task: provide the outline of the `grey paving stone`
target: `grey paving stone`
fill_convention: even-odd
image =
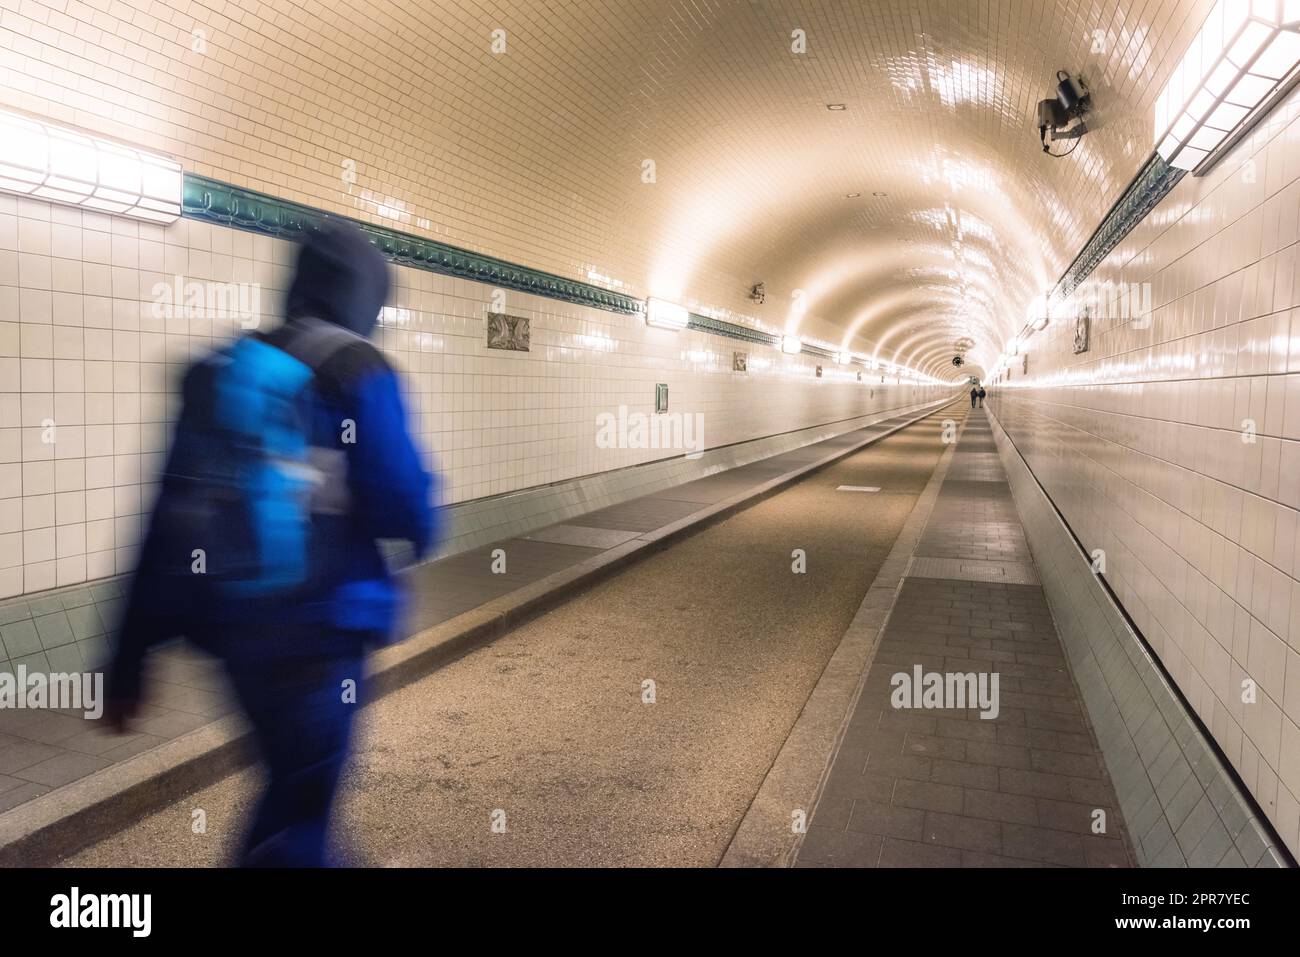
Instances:
[[[963,789],[956,786],[900,778],[896,783],[894,791],[893,805],[956,814],[961,812],[963,805]]]
[[[919,809],[903,807],[865,800],[855,801],[847,826],[849,830],[918,841],[922,839],[922,830],[926,812]]]
[[[1188,867],[1214,867],[1233,846],[1232,837],[1222,823],[1216,819],[1211,825],[1202,839],[1187,856]]]
[[[892,838],[885,838],[881,846],[878,866],[889,868],[961,867],[962,852],[957,849]]]
[[[988,742],[969,742],[966,754],[968,762],[1002,768],[1029,769],[1031,762],[1029,749]]]
[[[32,619],[26,618],[0,626],[0,640],[3,644],[7,658],[16,660],[40,651],[42,647],[36,625]]]
[[[79,641],[101,635],[105,633],[105,628],[96,608],[93,603],[77,607],[69,608],[66,614],[74,637]]]
[[[818,802],[810,821],[811,825],[840,830],[845,830],[856,801],[850,797],[829,796],[824,795]]]
[[[586,527],[579,524],[561,524],[548,527],[524,536],[525,540],[538,541],[600,549],[612,548],[638,536],[641,532],[617,529]]]
[[[48,786],[31,782],[24,782],[19,786],[0,793],[0,814],[35,798],[39,797],[49,792],[52,789]]]
[[[1009,823],[1036,825],[1038,821],[1038,807],[1036,799],[1031,796],[1005,793],[991,790],[975,789],[965,789],[963,797],[963,814],[967,816]]]
[[[1037,861],[1032,861],[979,852],[962,851],[962,867],[978,869],[991,868],[1047,868],[1059,866]]]
[[[33,741],[25,741],[19,744],[10,745],[0,749],[0,773],[16,776],[24,769],[62,753],[60,749]]]
[[[937,759],[932,763],[931,774],[931,782],[954,785],[966,788],[989,790],[997,789],[998,783],[997,768],[987,765],[974,764],[967,762]]]
[[[38,632],[43,648],[49,649],[70,643],[75,640],[66,612],[60,607],[56,613],[35,616],[33,620]]]
[[[1083,845],[1086,866],[1092,868],[1126,868],[1136,866],[1129,849],[1124,841],[1112,838],[1091,835],[1083,838]]]
[[[22,620],[31,618],[31,612],[28,602],[23,599],[12,599],[0,603],[0,626]]]
[[[80,650],[75,642],[70,642],[57,647],[47,649],[46,656],[51,672],[58,674],[71,674],[83,672],[85,667]]]
[[[64,751],[44,761],[25,768],[17,772],[17,776],[34,783],[53,788],[75,781],[93,772],[108,766],[111,762],[97,756]]]
[[[1011,856],[1075,867],[1086,866],[1086,859],[1083,849],[1083,838],[1077,835],[1041,827],[1009,823],[1003,825],[1003,839],[1004,853]]]
[[[1081,834],[1092,834],[1095,806],[1088,804],[1040,798],[1037,799],[1039,824],[1044,827]],[[1108,830],[1113,822],[1114,809],[1104,807],[1099,809],[1105,811]]]
[[[33,618],[45,616],[62,610],[64,606],[60,598],[55,595],[28,597],[28,604]]]
[[[878,867],[883,839],[880,835],[843,831],[811,825],[800,847],[797,859],[800,863],[826,867]]]
[[[926,812],[923,835],[924,842],[957,849],[990,853],[999,853],[1002,849],[1002,825],[998,822],[979,818],[933,812]]]

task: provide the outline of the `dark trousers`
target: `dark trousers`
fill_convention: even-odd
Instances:
[[[259,628],[230,641],[220,650],[237,695],[249,719],[269,780],[246,839],[241,865],[255,867],[317,867],[326,865],[325,847],[331,806],[346,760],[355,711],[360,707],[366,634],[319,627]]]

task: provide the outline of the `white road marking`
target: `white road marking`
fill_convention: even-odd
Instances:
[[[837,491],[856,492],[877,492],[881,490],[880,487],[868,486],[861,486],[841,485],[837,487]]]

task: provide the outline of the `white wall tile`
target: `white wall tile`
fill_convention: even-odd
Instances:
[[[1294,853],[1300,824],[1295,798],[1300,783],[1295,724],[1300,704],[1300,580],[1300,397],[1295,374],[1300,365],[1300,282],[1295,265],[1300,249],[1300,168],[1292,161],[1300,132],[1293,99],[1269,138],[1253,138],[1206,177],[1186,177],[1073,294],[1077,304],[1121,283],[1149,283],[1154,293],[1150,326],[1105,309],[1094,316],[1090,349],[1076,356],[1072,321],[1056,321],[1027,341],[1032,371],[993,388],[989,403],[1085,546],[1107,552],[1106,579],[1199,714],[1212,716],[1211,730]],[[1242,181],[1242,164],[1252,150],[1256,168],[1267,169],[1268,190]],[[1249,680],[1258,688],[1254,703],[1242,702],[1242,682]]]

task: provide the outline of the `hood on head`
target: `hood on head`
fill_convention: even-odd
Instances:
[[[319,228],[307,232],[299,248],[294,276],[288,293],[286,312],[289,319],[310,316],[328,320],[368,338],[388,295],[390,281],[387,262],[379,251],[356,226],[340,220],[326,219]]]

